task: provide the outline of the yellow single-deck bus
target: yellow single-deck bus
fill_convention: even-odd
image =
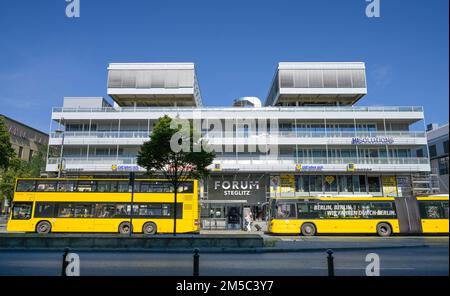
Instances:
[[[271,218],[269,224],[269,232],[276,234],[301,234],[305,236],[313,236],[318,233],[323,234],[345,233],[349,234],[360,233],[371,233],[386,236],[399,232],[399,224],[396,211],[394,198],[358,198],[350,197],[348,198],[319,198],[297,199],[276,199],[272,200],[271,209]]]
[[[423,233],[449,233],[449,194],[445,195],[436,195],[417,197],[419,208],[422,229]]]
[[[35,232],[39,233],[60,232],[88,232],[129,233],[131,227],[133,233],[155,234],[160,233],[172,233],[174,221],[174,197],[173,186],[166,180],[158,180],[136,179],[133,203],[133,214],[131,215],[131,207],[132,201],[129,180],[125,179],[18,179],[16,184],[11,213],[6,230],[13,232]],[[182,183],[177,193],[177,233],[190,233],[199,231],[198,184],[197,180],[190,180]],[[132,227],[129,226],[132,217]]]
[[[378,198],[372,197],[343,197],[291,199],[273,199],[271,203],[269,228],[269,232],[275,234],[301,234],[305,236],[312,236],[318,234],[377,234],[381,236],[402,233],[400,229],[399,215],[405,217],[417,209],[417,215],[409,216],[418,218],[408,222],[419,225],[420,229],[410,233],[427,233],[444,234],[449,232],[449,199],[448,195],[433,195],[414,198],[411,208],[397,208],[395,198],[391,197]],[[406,229],[403,233],[409,233]]]

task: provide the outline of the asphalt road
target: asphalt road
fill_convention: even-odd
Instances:
[[[326,254],[322,252],[312,251],[300,253],[271,253],[201,254],[200,259],[200,275],[221,276],[225,275],[242,276],[269,276],[273,275],[310,276],[327,276],[327,270]],[[335,276],[345,276],[349,275],[364,276],[366,265],[365,258],[368,253],[375,253],[379,255],[380,261],[380,274],[386,276],[449,275],[449,252],[448,243],[424,247],[366,250],[345,250],[335,252]],[[176,253],[116,252],[79,252],[81,275],[90,276],[168,276],[172,275],[183,276],[192,275],[192,255]],[[51,251],[0,251],[0,275],[45,275],[56,276],[61,274],[61,267],[62,253]]]

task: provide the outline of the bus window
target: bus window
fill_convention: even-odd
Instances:
[[[31,180],[19,180],[17,184],[16,192],[31,192],[35,191],[35,181]]]
[[[60,218],[73,218],[74,216],[74,209],[72,205],[70,204],[64,203],[60,203],[58,206],[57,217]]]
[[[35,191],[42,192],[55,192],[56,190],[56,181],[44,181],[38,180],[37,183],[37,190]]]
[[[74,218],[93,218],[94,214],[93,209],[93,205],[91,204],[76,204],[73,211],[74,215]]]
[[[96,182],[94,181],[80,181],[78,182],[77,191],[80,192],[95,192],[96,190]]]
[[[136,191],[139,192],[146,193],[151,192],[151,187],[150,182],[146,182],[140,181],[142,182],[137,182]]]
[[[31,218],[32,204],[33,203],[14,203],[12,213],[12,219],[17,220],[27,220]]]
[[[75,181],[58,181],[58,187],[57,185],[58,191],[59,192],[74,192],[75,188]]]
[[[119,181],[117,187],[117,192],[119,192],[124,193],[129,192],[129,182],[127,181]]]
[[[37,202],[35,208],[35,212],[34,217],[39,218],[47,218],[54,217],[54,208],[55,208],[53,203],[45,203]]]
[[[447,219],[449,218],[449,202],[444,202],[442,203],[444,218]]]
[[[193,183],[191,182],[184,182],[179,185],[178,192],[183,193],[193,193]]]
[[[116,210],[116,206],[113,204],[97,204],[96,207],[96,217],[101,218],[112,218],[114,215]]]
[[[437,201],[427,201],[423,202],[419,202],[419,205],[420,215],[422,219],[444,219],[445,217],[444,209],[442,203]],[[448,206],[447,208],[447,218],[448,216]]]
[[[123,217],[128,216],[130,215],[129,210],[129,206],[128,208],[126,204],[116,204],[115,208],[115,212],[114,217]]]
[[[295,204],[278,204],[276,208],[277,214],[277,218],[285,219],[286,218],[294,218],[296,217],[295,208]]]
[[[139,205],[139,211],[138,215],[140,216],[151,217],[157,217],[162,216],[162,205],[160,204],[143,204]]]
[[[369,218],[397,218],[396,208],[395,207],[394,203],[390,202],[371,202],[370,207],[371,213],[369,214]]]
[[[117,192],[117,182],[115,181],[97,181],[97,192]]]
[[[298,219],[305,219],[318,218],[318,213],[314,211],[313,210],[312,204],[306,203],[298,203],[297,206]]]

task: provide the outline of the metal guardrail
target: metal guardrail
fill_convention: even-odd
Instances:
[[[226,138],[230,136],[236,138],[267,137],[286,137],[309,138],[324,138],[328,137],[335,138],[372,137],[387,137],[410,138],[426,138],[425,132],[407,131],[390,131],[382,132],[384,131],[364,132],[347,132],[343,131],[333,132],[314,132],[279,131],[281,132],[263,133],[230,133],[230,135],[225,132],[210,132],[202,136],[205,138]],[[91,138],[95,139],[114,138],[139,138],[146,139],[150,137],[151,132],[145,131],[103,131],[77,132],[67,131],[63,134],[65,138]],[[63,133],[57,133],[51,133],[51,138],[62,138]]]
[[[216,158],[215,161],[224,162],[231,164],[253,164],[251,163],[257,164],[268,163],[272,164],[276,163],[283,164],[287,162],[303,164],[319,165],[332,164],[381,164],[406,165],[429,164],[429,158],[366,158],[330,158],[300,158],[298,159],[290,157],[283,157],[281,156],[276,159],[250,159],[252,158],[238,160],[231,158]],[[64,157],[63,160],[65,164],[136,164],[136,158],[132,157]],[[58,164],[60,159],[61,158],[49,158],[46,164]]]
[[[343,106],[321,107],[271,107],[251,108],[251,109],[244,107],[200,107],[199,108],[193,107],[188,108],[172,107],[166,107],[162,108],[158,107],[121,107],[115,108],[111,107],[97,108],[77,108],[53,107],[53,113],[78,112],[85,112],[89,113],[98,112],[162,112],[160,113],[169,112],[206,112],[210,111],[229,112],[249,112],[249,110],[262,112],[267,111],[290,112],[294,111],[301,112],[382,112],[423,112],[423,106],[364,106],[353,106],[347,107]]]

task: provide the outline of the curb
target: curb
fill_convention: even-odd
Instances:
[[[274,248],[271,247],[267,248],[200,248],[200,254],[217,253],[292,253],[315,252],[326,252],[329,248],[319,247],[321,248]],[[75,251],[88,252],[136,252],[159,253],[186,253],[193,254],[193,249],[187,248],[183,248],[179,249],[175,248],[167,249],[153,248],[149,249],[137,248],[71,248]],[[386,246],[342,247],[330,248],[334,251],[367,250],[388,249],[419,248],[429,248],[431,245],[401,245],[397,246]],[[64,248],[0,248],[0,252],[29,251],[46,252],[63,251]]]

